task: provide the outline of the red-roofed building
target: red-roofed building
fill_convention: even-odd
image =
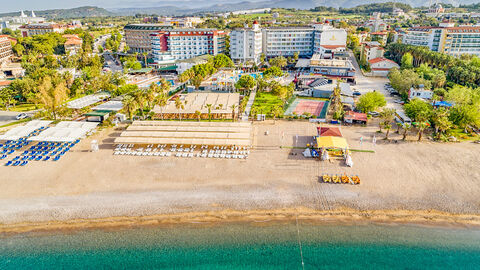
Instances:
[[[346,111],[344,115],[344,122],[349,123],[355,123],[366,124],[368,120],[367,114],[366,113],[362,113],[351,111]]]
[[[65,52],[70,55],[78,53],[78,52],[82,47],[83,40],[79,37],[77,35],[67,34],[62,36],[67,39],[66,40],[64,44]]]
[[[369,60],[368,62],[370,66],[372,75],[375,76],[386,77],[391,69],[395,68],[399,68],[399,65],[393,61],[385,58],[383,57],[379,57]]]
[[[366,60],[367,61],[368,61],[375,58],[383,57],[384,53],[384,49],[379,42],[375,41],[371,41],[373,42],[366,42],[362,43],[361,58]]]

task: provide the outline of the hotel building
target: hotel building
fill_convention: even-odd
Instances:
[[[231,45],[230,49],[232,60],[239,61],[246,61],[256,57],[263,53],[268,58],[279,56],[283,56],[287,57],[292,56],[297,52],[300,57],[309,57],[315,54],[319,54],[323,58],[333,58],[333,53],[345,51],[347,34],[344,29],[337,29],[327,25],[317,24],[311,27],[294,27],[266,28],[261,30],[262,34],[260,38],[258,25],[254,25],[252,29],[248,28],[236,29],[231,33]],[[258,45],[261,39],[262,50],[258,53]]]
[[[139,52],[137,53],[149,52],[150,53],[152,49],[152,41],[150,35],[154,32],[160,31],[173,28],[171,26],[167,26],[162,24],[129,24],[124,27],[126,46],[127,44],[131,52]]]
[[[442,27],[442,23],[439,27],[414,27],[409,29],[403,39],[403,43],[418,46],[425,46],[429,48],[433,51],[440,52],[455,56],[459,56],[463,54],[480,55],[480,27],[476,26],[446,27]]]
[[[236,29],[230,33],[230,55],[232,60],[236,62],[246,62],[251,61],[257,64],[260,62],[260,58],[262,51],[262,32],[257,21],[254,21],[252,28],[242,28]]]
[[[6,63],[8,63],[13,54],[11,46],[11,43],[7,35],[0,35],[0,66],[1,66]]]
[[[154,64],[160,65],[169,63],[178,60],[189,59],[198,56],[207,54],[212,55],[216,55],[225,51],[225,44],[226,32],[222,30],[210,29],[171,29],[150,34],[151,45]]]

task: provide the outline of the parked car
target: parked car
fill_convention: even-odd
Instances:
[[[361,96],[361,93],[358,91],[354,91],[353,94],[355,96]]]
[[[375,111],[371,111],[373,112],[368,112],[367,114],[372,116],[375,117],[379,117],[380,115],[381,114]]]
[[[405,102],[402,100],[394,100],[395,103],[403,105]]]
[[[25,113],[21,113],[17,115],[16,118],[18,120],[24,119],[30,117]]]

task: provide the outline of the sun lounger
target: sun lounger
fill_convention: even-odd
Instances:
[[[12,161],[8,161],[6,164],[5,162],[5,166],[9,166],[14,162]]]
[[[188,157],[191,158],[195,155],[192,153],[188,153]]]
[[[40,155],[38,156],[33,160],[38,161],[39,161],[44,157]]]
[[[44,161],[48,161],[50,158],[50,156],[46,156],[43,160]]]
[[[57,161],[62,157],[58,155],[56,156],[51,160],[56,161]]]
[[[23,161],[20,165],[20,166],[24,166],[28,164],[28,161]]]
[[[18,166],[21,162],[20,161],[16,161],[11,165],[16,166]]]

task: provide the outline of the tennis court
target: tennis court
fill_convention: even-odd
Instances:
[[[286,109],[285,115],[293,115],[294,113],[297,115],[301,115],[305,113],[308,113],[318,118],[325,118],[327,111],[329,101],[320,100],[316,100],[302,99],[296,98],[292,103],[287,110]]]

